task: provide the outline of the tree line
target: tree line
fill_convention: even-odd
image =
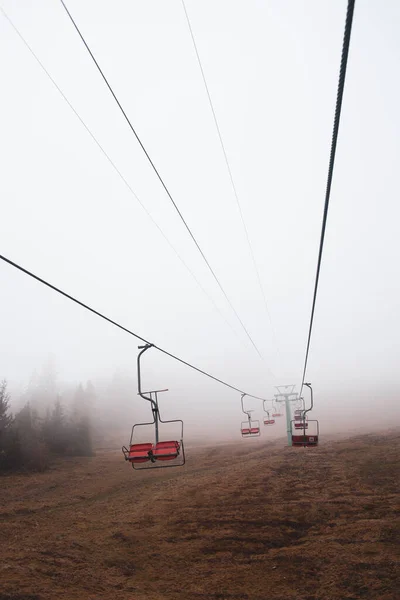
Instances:
[[[4,379],[0,384],[0,472],[9,472],[21,470],[42,471],[47,469],[56,456],[89,456],[93,455],[91,435],[91,429],[88,415],[82,411],[80,403],[76,403],[71,413],[67,414],[59,396],[54,399],[52,407],[47,407],[45,415],[42,417],[29,399],[22,408],[15,415],[11,414],[10,405],[10,395],[7,389],[7,383]],[[84,399],[85,391],[81,385],[76,390],[76,398]]]

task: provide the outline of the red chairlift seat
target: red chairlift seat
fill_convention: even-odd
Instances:
[[[157,460],[161,460],[163,461],[176,459],[179,455],[180,451],[180,443],[177,441],[164,441],[162,442],[158,442],[155,446],[153,450],[153,457]]]
[[[258,427],[248,427],[244,428],[241,428],[241,433],[242,437],[246,437],[249,436],[249,437],[257,435],[257,436],[260,435],[260,428]]]
[[[297,446],[310,447],[317,446],[318,444],[318,435],[293,435],[292,438],[292,446]]]
[[[242,411],[246,416],[246,420],[241,421],[240,429],[242,437],[251,437],[260,436],[260,423],[258,419],[252,421],[251,414],[254,410],[245,410],[243,400],[246,395],[245,393],[242,393],[241,398],[241,405]]]
[[[125,459],[131,462],[138,463],[142,463],[150,460],[152,450],[153,450],[153,443],[142,443],[140,444],[134,444],[130,445],[129,451],[125,452]]]
[[[123,450],[125,459],[132,463],[143,463],[150,460],[154,462],[157,460],[163,461],[176,459],[179,455],[181,446],[178,441],[165,441],[163,442],[159,442],[154,445],[150,443],[131,444],[128,451],[124,446]]]
[[[275,423],[275,419],[265,419],[264,421],[264,425],[274,425]]]
[[[295,429],[308,429],[308,423],[306,422],[295,422],[294,427],[295,425]]]
[[[275,417],[280,417],[283,415],[280,413],[274,413],[273,412],[272,417],[277,418]]]

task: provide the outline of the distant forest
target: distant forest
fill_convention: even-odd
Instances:
[[[133,420],[136,409],[136,382],[132,375],[122,371],[116,371],[113,376],[96,380],[96,388],[92,382],[73,384],[60,381],[54,361],[50,358],[39,370],[34,370],[26,385],[22,387],[13,387],[4,380],[0,382],[0,473],[19,471],[45,471],[58,457],[77,456],[92,456],[94,447],[115,447],[117,440],[130,433],[130,426],[127,426],[127,416]]]
[[[47,469],[56,456],[91,456],[93,452],[90,419],[86,408],[95,391],[89,382],[85,389],[81,385],[76,389],[73,408],[68,415],[59,397],[55,398],[51,407],[47,406],[43,417],[33,399],[27,400],[23,407],[13,416],[10,409],[10,395],[7,390],[7,383],[4,379],[0,384],[0,472],[25,470],[42,471]]]

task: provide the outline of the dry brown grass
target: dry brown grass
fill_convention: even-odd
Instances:
[[[290,600],[393,600],[399,597],[399,583],[396,578],[396,499],[398,476],[399,436],[392,433],[387,435],[371,435],[329,442],[316,449],[292,449],[283,447],[283,442],[268,443],[258,440],[239,440],[238,444],[189,450],[186,468],[137,473],[133,471],[120,454],[105,451],[93,458],[64,460],[46,474],[0,478],[0,600],[203,600],[207,599]]]

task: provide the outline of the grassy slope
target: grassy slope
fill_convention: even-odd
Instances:
[[[0,600],[104,600],[187,600],[194,599],[305,600],[396,599],[399,588],[395,575],[396,489],[398,478],[399,436],[393,433],[384,436],[366,435],[338,441],[330,441],[316,449],[285,449],[283,442],[266,443],[259,440],[240,440],[234,445],[189,450],[185,468],[136,473],[115,453],[102,453],[92,459],[73,459],[61,462],[49,472],[42,475],[4,477],[0,479]]]

